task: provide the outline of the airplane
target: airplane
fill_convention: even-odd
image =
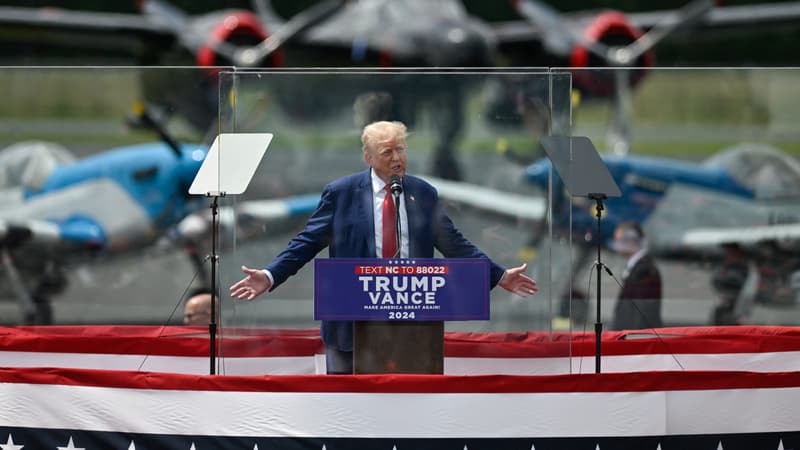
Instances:
[[[739,302],[780,308],[797,304],[800,299],[800,225],[800,164],[792,157],[768,144],[744,143],[719,151],[702,162],[632,155],[600,154],[621,192],[621,196],[605,198],[598,235],[597,203],[587,198],[570,196],[548,158],[540,159],[525,167],[521,176],[539,189],[540,196],[514,194],[487,187],[427,177],[444,199],[523,224],[532,230],[531,247],[574,246],[574,253],[558,251],[552,259],[536,256],[532,262],[541,261],[558,279],[552,281],[552,292],[564,302],[568,301],[570,291],[580,293],[572,278],[585,266],[597,249],[598,241],[606,251],[613,250],[614,231],[619,224],[630,221],[641,223],[647,236],[648,250],[656,257],[665,260],[686,262],[705,270],[719,268],[734,247],[750,267],[753,280]],[[573,302],[573,314],[585,315],[586,311],[575,311],[587,306],[579,294]],[[550,219],[552,240],[545,226]],[[550,206],[543,200],[552,191]],[[569,308],[561,304],[562,314]]]
[[[176,142],[168,140],[117,147],[80,159],[58,144],[40,141],[19,142],[0,151],[0,198],[4,202],[0,214],[0,255],[3,272],[0,276],[0,298],[17,300],[24,323],[30,324],[50,324],[54,321],[51,299],[65,290],[68,281],[67,271],[86,262],[96,263],[149,248],[183,248],[195,267],[205,276],[205,258],[198,253],[197,245],[210,234],[210,213],[201,211],[208,203],[203,196],[190,196],[188,190],[208,151],[203,145]],[[220,208],[220,228],[231,230],[243,223],[242,237],[247,238],[249,228],[308,214],[316,207],[319,195],[301,195],[282,199],[254,200]]]
[[[203,132],[216,123],[218,108],[217,76],[220,70],[258,68],[279,72],[280,68],[308,66],[323,67],[434,68],[542,67],[565,67],[648,68],[654,64],[653,47],[683,28],[692,27],[710,31],[792,23],[800,16],[800,2],[730,7],[718,7],[708,0],[695,0],[680,9],[627,14],[615,11],[581,11],[563,14],[536,0],[518,0],[510,3],[521,20],[492,24],[469,14],[458,0],[359,0],[322,0],[285,21],[266,0],[253,0],[253,10],[230,9],[190,15],[164,0],[146,0],[137,2],[141,14],[71,11],[55,8],[0,7],[0,25],[5,29],[0,39],[33,44],[35,48],[58,46],[62,53],[85,58],[87,49],[132,55],[134,64],[144,66],[178,66],[190,64],[209,69],[181,76],[181,80],[170,79],[155,71],[146,72],[142,81],[144,100],[165,116],[178,115]],[[391,116],[412,126],[422,105],[433,108],[438,127],[433,175],[457,181],[463,177],[453,148],[463,127],[464,87],[447,78],[426,86],[356,86],[349,89],[324,85],[323,90],[274,88],[276,102],[295,120],[316,120],[319,114],[333,114],[363,91],[388,91],[394,95]],[[629,92],[648,72],[639,69],[629,78],[624,71],[575,71],[574,87],[590,96],[616,99],[612,135],[621,135],[616,146],[624,154],[627,133]],[[514,100],[525,87],[524,82],[503,82],[486,115],[492,123],[514,125],[521,121]],[[327,101],[337,95],[349,96],[349,101]]]
[[[602,154],[601,158],[620,188],[621,196],[605,199],[599,240],[606,245],[613,236],[613,231],[620,222],[633,221],[648,225],[655,233],[651,240],[652,250],[665,255],[681,255],[691,251],[703,241],[690,231],[696,228],[717,228],[726,229],[737,226],[758,227],[800,222],[800,215],[793,210],[800,195],[800,163],[790,156],[773,147],[762,144],[745,143],[720,151],[701,163],[665,158],[630,155]],[[597,242],[595,203],[577,197],[572,199],[572,208],[564,208],[570,201],[554,200],[553,222],[563,225],[569,220],[576,235],[584,236],[587,242]],[[547,189],[552,164],[548,158],[533,163],[524,170],[527,180],[543,189]],[[691,199],[698,206],[690,211],[682,210],[678,218],[668,206],[684,204]],[[553,192],[564,192],[563,184],[557,174],[553,178]],[[719,245],[726,241],[717,234],[710,246]],[[717,214],[716,208],[723,210]]]
[[[86,47],[110,48],[136,55],[135,63],[148,65],[181,64],[188,57],[205,70],[193,71],[190,80],[158,79],[158,71],[147,71],[142,84],[147,103],[166,114],[179,115],[204,130],[218,118],[218,76],[220,68],[276,68],[292,65],[292,58],[307,50],[328,55],[331,66],[433,67],[495,67],[503,60],[502,49],[523,48],[526,41],[541,46],[540,52],[522,52],[525,59],[510,58],[501,64],[530,66],[543,53],[549,62],[564,60],[564,67],[598,66],[646,68],[652,64],[652,46],[682,24],[713,29],[752,24],[753,9],[709,7],[707,2],[694,2],[682,10],[627,15],[604,13],[565,15],[546,8],[535,9],[537,3],[530,1],[514,2],[527,23],[489,25],[468,15],[459,2],[383,1],[324,1],[284,22],[263,2],[254,3],[256,12],[227,10],[192,17],[162,0],[140,1],[142,15],[93,13],[45,8],[0,7],[0,17],[5,39],[23,36],[46,45],[67,44],[82,53]],[[17,230],[17,222],[24,220],[21,233],[34,236],[29,245],[39,242],[85,247],[96,253],[108,248],[110,231],[92,225],[92,220],[59,220],[55,228],[39,216],[22,213],[3,224],[3,240],[8,244],[21,241],[6,230]],[[457,168],[455,161],[447,162],[460,127],[463,103],[458,86],[435,84],[395,107],[394,116],[413,125],[413,110],[434,93],[447,95],[443,104],[437,155],[445,157],[444,167]],[[328,97],[312,91],[279,90],[278,102],[294,119],[314,118],[326,108],[316,107]],[[11,282],[27,315],[37,321],[48,321],[48,306],[36,313],[35,301],[23,300],[41,295],[48,299],[63,279],[53,270],[53,283],[40,280],[34,287]],[[759,24],[788,23],[798,17],[797,5],[790,3],[779,9],[773,5],[759,5]],[[612,70],[609,77],[574,77],[575,85],[596,96],[614,95]],[[134,231],[133,241],[149,242],[154,227],[174,226],[182,214],[174,211],[168,214],[173,223],[158,217],[159,222]],[[587,57],[570,63],[556,48],[570,48]],[[6,264],[7,273],[29,274],[18,269],[22,259],[9,250],[13,265]],[[378,10],[402,19],[378,23],[371,19]],[[513,123],[515,119],[498,112],[487,115],[496,122]],[[41,267],[61,265],[48,261],[33,265],[35,274],[43,273]],[[77,229],[78,239],[67,239],[71,222]],[[450,180],[460,176],[434,169],[434,173]],[[60,189],[29,198],[45,199]],[[511,86],[506,97],[513,97],[514,89],[527,86]],[[639,77],[627,81],[632,86],[641,81]],[[102,159],[85,164],[94,168]],[[604,74],[603,70],[585,72],[589,74]],[[162,211],[155,206],[146,211]],[[627,61],[619,55],[628,52]],[[553,33],[564,28],[572,31]],[[402,20],[413,16],[420,20]],[[89,239],[91,229],[97,234]]]

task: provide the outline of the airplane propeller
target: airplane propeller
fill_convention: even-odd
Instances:
[[[603,42],[595,36],[591,36],[582,28],[569,26],[568,20],[547,6],[530,0],[518,0],[513,2],[519,14],[533,24],[543,30],[544,44],[555,53],[567,55],[576,48],[582,48],[596,57],[614,71],[613,76],[614,94],[612,118],[607,139],[609,148],[615,153],[623,155],[628,153],[630,148],[631,100],[631,75],[629,70],[648,52],[664,39],[679,29],[702,20],[715,4],[714,0],[695,0],[663,18],[645,33],[636,32],[631,43],[624,45],[612,45]]]
[[[243,49],[235,49],[233,60],[239,65],[250,67],[256,66],[294,37],[326,19],[339,10],[348,1],[344,0],[324,0],[299,13],[283,24],[266,39],[256,46]],[[256,1],[256,10],[263,23],[274,17],[266,3],[262,1]]]
[[[246,18],[251,25],[250,33],[256,32],[252,28],[259,28],[258,34],[262,33],[261,26],[271,32],[268,36],[255,45],[246,45],[231,43],[218,36],[207,36],[204,32],[200,33],[193,30],[194,22],[187,14],[166,2],[158,0],[142,1],[141,11],[154,21],[172,30],[181,46],[195,55],[210,50],[236,66],[249,67],[259,67],[264,65],[264,61],[272,55],[288,41],[329,17],[340,9],[348,1],[344,0],[324,0],[301,12],[284,22],[279,19],[264,2],[256,2],[256,9],[260,23],[256,24],[254,20],[249,20],[252,15]],[[240,16],[237,20],[229,21],[232,23],[246,19]],[[225,27],[234,27],[229,25],[227,19]]]

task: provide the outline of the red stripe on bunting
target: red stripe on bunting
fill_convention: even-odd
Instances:
[[[136,355],[173,356],[207,356],[209,352],[209,338],[203,327],[89,326],[58,326],[54,327],[0,327],[0,348],[7,351]],[[237,357],[294,356],[309,356],[325,352],[317,329],[225,329],[220,332],[223,341],[219,348],[224,348],[226,356]]]
[[[576,392],[619,392],[783,388],[800,388],[800,372],[778,372],[770,373],[709,371],[687,372],[648,372],[601,374],[538,376],[518,376],[498,375],[476,376],[410,375],[312,375],[248,376],[192,375],[138,372],[51,368],[18,368],[14,369],[0,369],[0,383],[46,384],[119,388],[207,391],[280,392],[424,393],[553,393]]]
[[[208,338],[202,327],[110,326],[57,326],[53,327],[0,327],[0,348],[6,351],[183,356],[206,356],[209,350]],[[646,331],[603,333],[603,354],[611,356],[645,354],[725,354],[800,351],[800,327],[710,327],[668,328]],[[445,353],[447,357],[529,358],[593,356],[595,347],[593,333],[559,333],[549,334],[542,332],[504,333],[477,333],[451,332],[445,336]],[[318,329],[226,328],[220,333],[226,357],[308,356],[324,353]]]

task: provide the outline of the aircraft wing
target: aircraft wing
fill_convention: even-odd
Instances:
[[[770,241],[782,242],[789,241],[800,241],[800,223],[768,225],[745,227],[717,228],[701,228],[686,230],[681,239],[681,244],[688,247],[717,247],[724,244],[739,244],[743,246],[754,246],[759,243]]]
[[[246,238],[263,232],[265,225],[282,225],[292,220],[310,215],[316,208],[319,202],[320,194],[301,195],[278,199],[244,201],[231,206],[219,207],[219,225],[226,230],[238,230],[240,238]],[[175,238],[192,240],[208,236],[211,231],[211,219],[209,210],[192,214],[183,219],[177,226]]]
[[[441,198],[471,207],[482,211],[526,221],[538,222],[545,218],[546,210],[546,204],[544,198],[502,191],[490,188],[462,182],[451,181],[428,176],[424,176],[423,178],[437,189]]]
[[[702,29],[715,29],[752,27],[763,31],[763,27],[783,24],[796,26],[800,15],[800,2],[785,2],[783,3],[770,3],[746,5],[713,7],[696,25]],[[643,29],[648,29],[663,22],[671,19],[673,11],[653,11],[627,14],[628,19],[633,25]]]
[[[311,214],[316,208],[320,199],[320,194],[308,194],[306,195],[294,196],[283,199],[263,200],[247,201],[239,203],[232,211],[239,215],[240,220],[254,220],[262,222],[271,222],[282,221]]]
[[[74,11],[55,8],[35,8],[0,6],[0,36],[17,41],[23,36],[25,41],[104,49],[112,48],[129,50],[141,45],[142,40],[175,40],[175,31],[166,23],[160,23],[138,14],[103,13],[99,12]],[[100,35],[104,39],[97,39]]]
[[[660,253],[692,253],[718,249],[720,245],[737,243],[747,248],[766,241],[787,242],[800,242],[800,218],[796,213],[798,201],[765,202],[710,190],[690,186],[676,185],[671,187],[658,207],[645,223],[649,241],[654,250]]]
[[[721,6],[714,7],[693,25],[693,29],[716,30],[730,29],[741,30],[749,27],[754,30],[764,30],[763,26],[786,25],[797,26],[800,15],[800,2],[785,2],[781,3],[769,3],[749,5]],[[493,32],[500,43],[508,43],[532,41],[545,41],[548,25],[541,17],[577,24],[591,16],[591,11],[558,14],[551,11],[549,7],[545,7],[544,12],[537,12],[536,17],[539,22],[520,20],[492,23]],[[680,19],[677,10],[659,10],[645,12],[625,13],[625,18],[629,24],[641,30],[649,30],[657,26],[661,27],[675,25]]]
[[[545,202],[543,198],[507,192],[461,182],[456,182],[425,176],[423,178],[437,188],[440,198],[458,203],[478,210],[519,220],[537,222],[544,219],[546,212]],[[314,193],[278,199],[243,201],[231,206],[222,207],[219,211],[219,222],[221,227],[228,230],[237,229],[240,233],[239,237],[248,237],[254,234],[262,233],[265,225],[282,225],[294,219],[308,216],[315,210],[319,202],[320,194]],[[179,224],[177,230],[179,237],[189,239],[207,236],[210,231],[210,214],[204,212],[190,215]]]
[[[541,221],[547,212],[545,202],[541,197],[537,197],[508,192],[467,183],[450,181],[428,176],[421,177],[437,188],[440,198],[466,205],[479,210],[527,221]],[[254,220],[266,222],[273,222],[284,221],[294,217],[300,217],[312,213],[316,208],[320,198],[320,194],[308,194],[280,199],[241,202],[229,211],[238,214],[239,220]]]

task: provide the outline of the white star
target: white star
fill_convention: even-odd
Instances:
[[[777,450],[784,450],[783,443],[782,444],[782,440],[783,439],[779,440],[779,445]],[[2,447],[1,445],[0,447]]]
[[[724,450],[722,445],[720,440],[718,444],[717,450]]]
[[[86,450],[83,448],[79,448],[75,447],[73,441],[73,439],[70,435],[69,441],[67,445],[67,447],[57,447],[58,450]]]
[[[194,442],[193,441],[189,450],[196,450]]]
[[[253,450],[258,450],[258,446],[259,445],[255,444]]]
[[[129,444],[128,450],[135,450],[135,445],[133,441],[131,441],[130,446]]]
[[[23,445],[16,445],[14,444],[12,436],[11,437],[10,433],[6,444],[0,444],[0,449],[5,450],[19,450],[23,448]]]

